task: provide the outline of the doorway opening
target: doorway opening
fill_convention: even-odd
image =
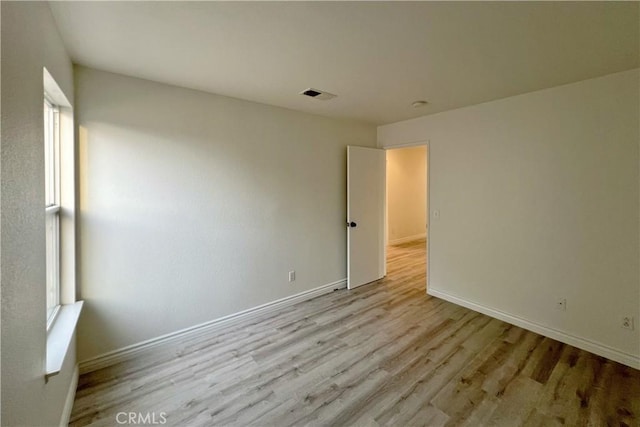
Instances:
[[[386,216],[385,232],[386,252],[386,264],[387,274],[406,276],[407,280],[414,281],[416,286],[426,291],[427,285],[428,213],[428,148],[426,144],[407,147],[386,149]]]

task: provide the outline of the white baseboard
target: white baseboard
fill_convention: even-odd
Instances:
[[[420,233],[422,234],[418,234],[401,238],[395,239],[388,242],[389,245],[395,245],[409,242],[415,240],[426,238],[426,233]]]
[[[79,367],[80,366],[76,365],[73,372],[71,381],[66,398],[60,422],[60,427],[67,427],[69,424],[74,402],[78,383],[79,375]]]
[[[179,342],[186,337],[190,338],[220,329],[241,321],[246,321],[252,318],[289,306],[299,303],[336,290],[346,288],[347,280],[343,279],[338,281],[261,305],[184,329],[135,344],[97,356],[79,363],[80,374],[90,372],[133,359],[140,353],[161,345]]]
[[[545,326],[536,323],[517,316],[475,303],[430,287],[427,291],[428,294],[484,314],[542,335],[587,351],[604,357],[636,369],[640,369],[640,357],[620,351],[602,344],[588,340]]]

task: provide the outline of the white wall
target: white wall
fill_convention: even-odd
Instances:
[[[430,271],[429,292],[504,317],[636,367],[640,366],[640,327],[639,150],[639,70],[632,70],[599,78],[379,127],[378,144],[384,147],[425,139],[430,140]],[[621,329],[622,315],[633,315],[636,320],[636,331]],[[567,298],[566,313],[555,308],[556,298]],[[441,219],[433,220],[433,210],[440,210]]]
[[[84,360],[117,349],[340,280],[346,277],[346,145],[375,146],[375,126],[326,118],[94,70],[76,67],[76,93],[80,151],[80,287],[85,306],[79,329],[79,360]],[[296,282],[288,283],[288,270],[296,270]]]
[[[427,173],[426,146],[419,146],[397,149],[387,150],[386,154],[387,164],[387,210],[388,238],[389,244],[399,243],[413,237],[424,237],[426,232],[426,179]]]
[[[61,373],[45,382],[45,347],[46,341],[44,171],[43,88],[43,66],[47,68],[69,99],[73,100],[73,74],[72,65],[59,36],[46,2],[1,2],[2,60],[1,90],[2,116],[1,186],[2,290],[1,334],[2,338],[1,370],[2,387],[2,426],[22,426],[59,425],[75,365],[75,351],[73,342]]]

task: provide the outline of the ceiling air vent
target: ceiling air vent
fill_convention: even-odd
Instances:
[[[337,95],[311,88],[309,88],[299,93],[301,94],[299,95],[303,95],[311,97],[315,99],[324,100],[328,100],[336,97]]]

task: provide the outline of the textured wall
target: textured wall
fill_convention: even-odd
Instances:
[[[73,80],[72,65],[59,38],[47,2],[1,2],[2,59],[1,94],[2,111],[1,192],[2,204],[1,219],[2,248],[1,252],[2,308],[1,334],[2,338],[1,368],[2,374],[2,426],[26,425],[30,426],[59,424],[75,364],[75,351],[72,345],[61,373],[45,383],[45,343],[46,336],[44,194],[43,103],[43,65],[47,68],[69,99],[73,100]]]
[[[80,151],[80,207],[81,297],[86,301],[79,329],[79,360],[85,359],[346,278],[346,145],[375,146],[375,127],[362,123],[321,117],[80,67],[76,69],[76,93]],[[288,283],[289,270],[296,270],[296,282]]]
[[[430,139],[430,289],[545,327],[598,346],[601,352],[614,352],[620,360],[640,366],[640,336],[636,327],[640,317],[639,136],[640,73],[638,69],[381,127],[378,131],[379,144],[385,146],[418,140]],[[636,331],[621,328],[622,315],[635,316]],[[558,298],[567,298],[567,311],[556,310],[555,303]],[[440,210],[440,220],[432,218],[435,209]]]
[[[414,236],[424,235],[426,231],[427,218],[426,213],[427,169],[426,146],[387,150],[387,206],[388,240],[392,245],[394,241]]]

